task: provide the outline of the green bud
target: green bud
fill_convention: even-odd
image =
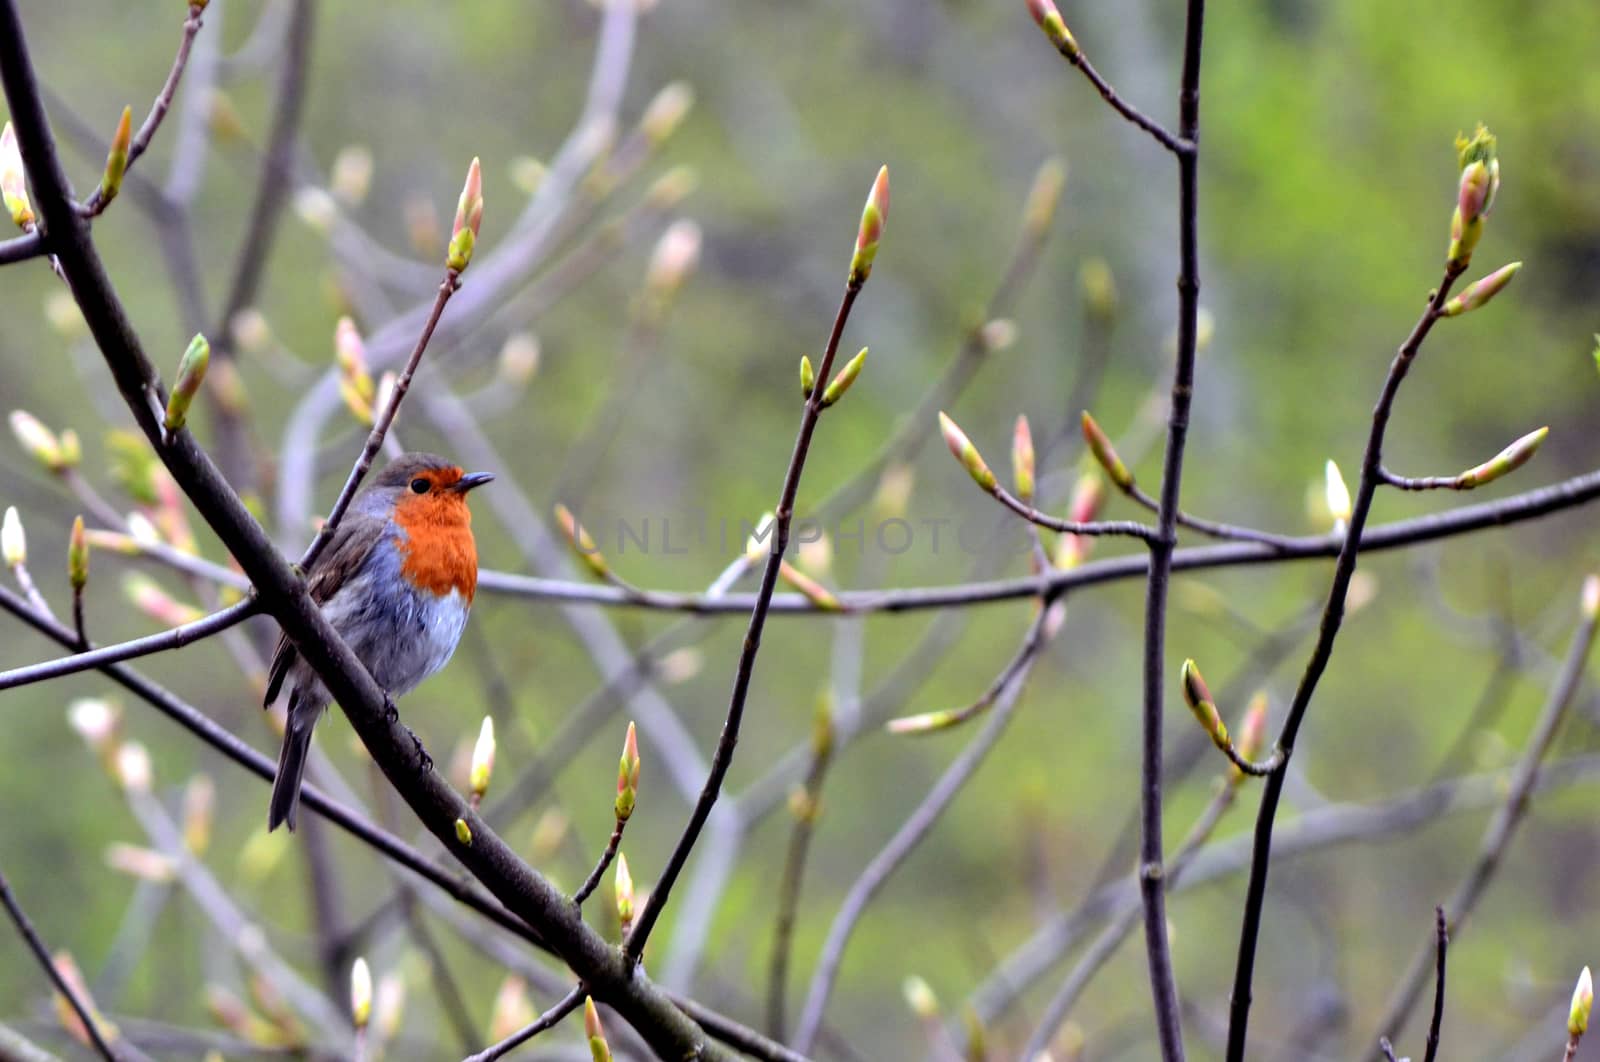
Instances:
[[[1012,458],[1014,489],[1018,497],[1025,502],[1031,503],[1035,490],[1035,451],[1029,423],[1025,415],[1019,415],[1015,423],[1012,450]]]
[[[473,842],[473,835],[470,826],[464,818],[456,818],[454,825],[456,837],[459,843],[469,848]]]
[[[131,131],[131,108],[125,106],[109,149],[100,186],[100,198],[102,205],[111,202],[117,195],[127,168]]]
[[[1470,312],[1486,304],[1496,295],[1507,286],[1522,266],[1522,262],[1513,262],[1471,284],[1459,295],[1449,300],[1440,312],[1441,316],[1450,317]]]
[[[89,549],[83,517],[80,515],[75,518],[69,538],[68,563],[69,584],[74,591],[82,591],[87,583],[89,568]]]
[[[1526,463],[1537,451],[1550,432],[1547,425],[1518,439],[1489,460],[1460,474],[1454,484],[1455,489],[1468,490],[1495,481]]]
[[[863,210],[849,276],[851,285],[859,285],[865,282],[871,271],[886,222],[890,198],[888,167],[883,166],[875,179]]]
[[[968,437],[942,410],[939,414],[941,430],[948,447],[965,468],[976,483],[987,493],[994,494],[998,488],[997,479]]]
[[[834,404],[847,392],[861,372],[869,350],[864,347],[835,376],[825,389],[820,404],[820,408],[827,408]]]
[[[799,369],[803,398],[809,399],[815,384],[815,375],[813,366],[808,356],[802,354]]]
[[[180,361],[177,377],[168,400],[164,425],[170,433],[184,427],[191,402],[201,387],[207,370],[211,353],[209,344],[203,335],[197,334],[190,342]]]
[[[1111,441],[1088,411],[1083,411],[1082,416],[1082,429],[1084,437],[1093,455],[1112,482],[1121,490],[1128,491],[1134,486],[1134,479],[1131,473],[1113,448]]]

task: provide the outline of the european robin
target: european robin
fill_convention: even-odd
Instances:
[[[332,624],[389,698],[389,704],[447,664],[462,635],[477,584],[478,565],[466,494],[494,477],[485,473],[468,474],[442,456],[409,452],[393,460],[354,500],[309,574],[309,592]],[[280,637],[271,664],[265,704],[270,706],[288,681],[287,723],[269,807],[269,831],[284,823],[294,830],[298,799],[314,725],[330,700],[326,688],[285,637]]]

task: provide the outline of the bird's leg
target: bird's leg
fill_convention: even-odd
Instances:
[[[384,719],[386,723],[392,724],[398,721],[399,717],[398,709],[388,691],[384,691]]]

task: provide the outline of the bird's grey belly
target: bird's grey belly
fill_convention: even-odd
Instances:
[[[446,664],[459,641],[468,615],[468,606],[457,590],[442,597],[407,587],[401,579],[369,569],[354,577],[322,607],[325,615],[365,665],[376,682],[393,696],[403,695]],[[401,587],[373,593],[373,586]]]

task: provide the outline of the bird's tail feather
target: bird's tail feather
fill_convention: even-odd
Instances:
[[[315,719],[300,718],[297,710],[298,695],[291,700],[287,717],[287,723],[270,800],[268,826],[270,832],[285,823],[292,832],[296,826],[296,812]]]

